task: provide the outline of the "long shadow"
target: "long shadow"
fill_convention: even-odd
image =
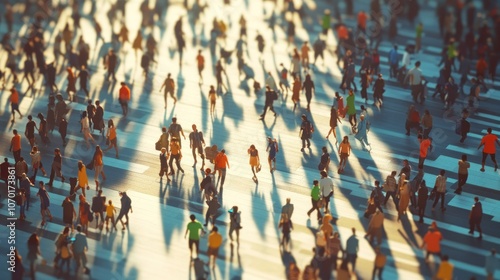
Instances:
[[[252,204],[252,215],[254,222],[256,226],[259,230],[260,237],[266,241],[265,229],[267,224],[269,220],[269,213],[267,212],[264,194],[259,192],[258,191],[258,186],[256,186],[255,190],[251,192]]]
[[[236,127],[239,127],[239,125],[241,121],[241,117],[243,114],[243,109],[240,105],[236,103],[233,97],[233,93],[230,88],[230,84],[228,82],[228,90],[229,92],[224,95],[222,100],[223,102],[223,108],[222,119],[225,119],[226,116],[230,117],[233,121],[234,122]]]
[[[180,72],[179,70],[176,80],[177,78],[177,92],[176,97],[177,95],[178,100],[181,100],[185,86],[186,80],[185,78],[184,80],[184,76],[182,72],[182,69],[180,69]]]

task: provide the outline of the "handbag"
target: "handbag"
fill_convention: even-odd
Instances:
[[[261,171],[261,165],[260,164],[256,167],[256,171],[257,173]]]
[[[161,151],[162,145],[160,141],[157,141],[155,144],[155,150],[160,151]]]
[[[86,164],[86,169],[91,170],[95,169],[94,168],[94,163],[93,159],[90,163]]]

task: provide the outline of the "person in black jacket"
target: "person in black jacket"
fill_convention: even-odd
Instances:
[[[67,142],[66,143],[67,128],[68,124],[64,117],[63,119],[62,117],[60,124],[59,122],[59,132],[61,136],[63,142],[63,146],[66,146]]]
[[[375,82],[373,88],[373,96],[374,100],[373,105],[376,105],[377,101],[381,107],[383,104],[383,94],[385,91],[385,82],[381,73],[380,75],[379,73],[378,78]]]
[[[267,84],[266,88],[265,97],[265,105],[263,113],[260,115],[260,119],[258,120],[263,120],[265,117],[266,113],[268,109],[272,112],[273,112],[275,117],[277,116],[277,114],[274,109],[273,107],[273,103],[275,99],[276,96],[277,98],[277,93],[273,90]]]
[[[117,57],[113,50],[114,49],[110,49],[104,60],[105,68],[107,71],[106,81],[109,81],[110,76],[112,76],[114,82],[115,81],[116,81],[115,73],[115,69],[117,64]]]
[[[469,215],[469,221],[470,229],[469,234],[474,234],[474,231],[476,227],[479,233],[479,235],[478,239],[482,239],[482,230],[480,226],[481,221],[483,213],[482,209],[482,205],[477,196],[473,198],[475,202],[473,206]]]
[[[427,202],[428,198],[428,188],[427,188],[425,180],[422,180],[422,181],[418,190],[418,213],[420,218],[418,222],[422,224],[424,221],[423,219]]]
[[[469,113],[467,109],[464,109],[462,112],[462,117],[460,121],[460,132],[461,136],[460,143],[464,143],[464,142],[467,137],[468,132],[469,134],[470,128],[470,123],[465,119],[468,117]]]
[[[80,83],[80,89],[84,91],[86,94],[88,98],[89,96],[89,91],[87,88],[87,84],[89,76],[89,72],[87,70],[85,65],[83,65],[81,66],[81,70],[78,75],[78,76]]]

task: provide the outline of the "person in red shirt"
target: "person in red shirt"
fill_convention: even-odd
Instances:
[[[488,66],[487,62],[485,60],[484,56],[481,56],[477,62],[476,65],[476,77],[481,80],[486,77],[486,73]]]
[[[13,88],[10,90],[11,94],[9,100],[10,100],[12,112],[12,118],[11,122],[14,123],[15,121],[15,112],[17,111],[20,116],[20,120],[22,117],[22,115],[19,110],[19,95],[16,89],[14,88]]]
[[[483,146],[484,146],[482,154],[483,154],[482,159],[482,167],[479,171],[483,172],[485,171],[484,167],[487,156],[490,155],[490,157],[495,165],[494,164],[495,170],[496,172],[498,168],[498,166],[495,158],[496,148],[495,143],[500,146],[500,141],[499,141],[497,136],[493,134],[492,133],[492,128],[488,128],[487,130],[488,134],[483,137],[480,144],[477,149],[479,149]]]
[[[432,138],[423,137],[422,135],[418,135],[418,138],[420,145],[419,162],[418,167],[419,169],[423,169],[424,162],[427,156],[428,152],[428,151],[432,151]]]
[[[359,35],[359,31],[363,32],[366,36],[366,26],[368,17],[366,13],[364,11],[360,11],[357,16],[357,32]]]
[[[435,221],[434,220],[429,228],[429,230],[424,237],[423,240],[421,247],[422,248],[426,247],[427,252],[425,257],[425,261],[428,262],[428,259],[431,253],[440,256],[441,258],[441,245],[442,235],[438,229]]]
[[[420,117],[419,112],[415,109],[414,105],[411,105],[407,114],[407,118],[405,127],[406,129],[406,135],[409,136],[410,134],[410,130],[413,128],[418,128],[416,129],[420,130]]]
[[[215,170],[217,170],[219,174],[218,176],[218,180],[220,180],[221,184],[220,189],[221,187],[221,192],[222,190],[225,179],[226,173],[226,168],[229,168],[229,163],[224,149],[222,149],[217,155],[214,160],[215,166]]]
[[[21,137],[16,129],[14,129],[13,132],[14,135],[11,140],[11,145],[9,151],[12,151],[16,163],[18,162],[21,157]]]
[[[128,103],[131,97],[131,93],[129,88],[126,84],[125,82],[121,82],[121,87],[119,90],[119,102],[121,106],[123,113],[124,116],[127,116],[128,112]]]

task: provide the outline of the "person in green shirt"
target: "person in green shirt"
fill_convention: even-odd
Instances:
[[[423,32],[423,25],[421,21],[417,26],[416,29],[416,38],[415,49],[415,53],[418,53],[420,51],[421,47],[421,40]]]
[[[195,215],[191,214],[190,217],[191,222],[187,224],[187,228],[185,234],[185,239],[189,231],[189,240],[188,245],[190,249],[190,254],[192,257],[192,248],[195,244],[197,256],[199,256],[199,247],[200,231],[199,233],[200,229],[204,235],[206,232],[203,228],[201,223],[195,219]]]
[[[355,98],[354,93],[352,89],[349,89],[349,95],[346,100],[347,102],[347,113],[349,116],[349,121],[352,127],[353,132],[354,132],[357,125],[356,111],[355,104]]]
[[[326,36],[331,25],[331,19],[330,10],[326,9],[328,10],[325,10],[324,15],[323,15],[321,24],[322,26],[322,33]]]
[[[312,207],[307,213],[307,214],[310,218],[311,213],[315,210],[317,211],[317,219],[321,221],[322,217],[320,209],[320,205],[319,205],[322,198],[321,194],[318,180],[314,180],[313,182],[313,186],[311,192],[311,197]]]

